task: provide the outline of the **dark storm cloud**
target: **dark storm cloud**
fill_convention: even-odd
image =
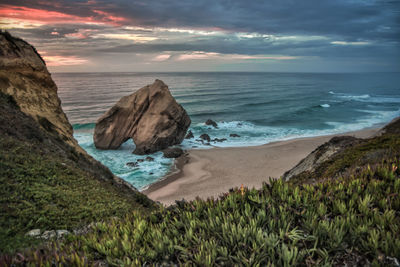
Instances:
[[[121,0],[111,1],[100,0],[94,1],[62,0],[57,1],[7,0],[3,3],[14,5],[20,5],[35,8],[44,8],[48,10],[58,11],[81,16],[93,16],[93,9],[98,9],[116,14],[130,19],[138,25],[147,26],[180,27],[216,27],[228,30],[265,33],[272,34],[297,34],[334,35],[349,41],[361,39],[376,40],[392,40],[399,41],[400,37],[400,1],[370,0],[337,0],[333,1],[307,0],[302,1],[286,0],[252,1],[244,0],[240,1],[224,0],[172,0],[142,1]]]
[[[367,60],[381,64],[385,61],[394,70],[399,67],[400,49],[400,1],[378,0],[307,0],[299,1],[293,0],[243,1],[223,0],[133,0],[91,0],[87,1],[71,0],[3,0],[2,5],[19,6],[58,12],[106,23],[102,24],[48,24],[28,29],[13,29],[12,32],[27,39],[44,50],[67,56],[76,55],[88,58],[106,54],[163,53],[193,52],[198,51],[227,54],[260,55],[286,55],[300,58],[315,57],[328,59]],[[193,32],[167,31],[174,28],[193,30]],[[215,32],[209,35],[198,31]]]

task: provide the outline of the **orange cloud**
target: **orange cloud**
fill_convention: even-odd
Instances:
[[[212,52],[196,51],[188,53],[186,53],[178,56],[177,59],[178,61],[193,60],[215,59],[226,60],[281,60],[289,60],[298,59],[299,57],[292,56],[276,55],[256,55],[234,54],[224,54]]]
[[[41,52],[42,56],[43,57],[45,61],[47,66],[59,66],[76,65],[80,65],[88,62],[88,60],[74,56],[47,56],[45,52]]]
[[[115,26],[119,26],[128,21],[128,19],[123,17],[113,15],[111,13],[98,10],[93,10],[93,15],[85,17],[63,13],[62,12],[31,8],[20,6],[4,5],[0,5],[0,25],[5,28],[25,28],[39,26],[49,24],[105,24]]]

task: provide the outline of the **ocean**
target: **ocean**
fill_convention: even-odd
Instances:
[[[74,128],[74,135],[78,142],[88,153],[108,167],[114,173],[132,184],[141,191],[168,173],[173,165],[173,160],[164,158],[160,152],[151,155],[156,161],[140,163],[138,167],[130,167],[125,164],[145,157],[132,154],[134,143],[129,140],[117,150],[97,150],[93,143],[93,132],[96,120],[123,96],[128,95],[157,79],[163,80],[168,86],[173,96],[185,108],[192,120],[190,129],[196,137],[206,132],[212,138],[227,138],[227,141],[220,143],[212,142],[210,147],[203,145],[194,139],[186,140],[181,145],[184,149],[197,148],[252,146],[286,139],[342,133],[381,125],[400,115],[400,73],[323,74],[319,73],[56,73],[52,75],[58,87],[58,93],[62,102],[62,106]],[[218,122],[218,129],[204,125],[207,118]],[[228,137],[232,133],[241,137]]]

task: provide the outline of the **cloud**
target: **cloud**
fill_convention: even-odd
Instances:
[[[244,61],[255,64],[261,62],[308,64],[314,59],[316,68],[333,63],[342,62],[354,70],[356,65],[345,62],[359,62],[359,68],[363,69],[362,62],[376,62],[376,70],[380,70],[383,63],[389,70],[398,70],[400,66],[395,59],[400,57],[400,2],[388,0],[339,0],[331,1],[309,0],[300,1],[284,0],[257,1],[231,0],[174,0],[164,1],[148,0],[144,1],[134,0],[3,0],[0,6],[0,27],[8,29],[14,34],[24,38],[31,42],[41,50],[57,56],[88,60],[82,61],[82,67],[98,60],[108,59],[107,66],[121,66],[132,62],[131,57],[138,54],[143,55],[135,58],[135,64],[185,64],[216,62],[223,64],[233,64]]]
[[[279,56],[273,55],[275,56],[263,55],[256,55],[234,54],[224,54],[212,52],[197,51],[193,51],[195,52],[186,53],[176,56],[175,59],[179,61],[194,60],[213,60],[211,59],[218,60],[291,60],[296,59],[299,57],[289,56],[285,56],[277,55]]]
[[[135,42],[136,43],[145,43],[153,41],[158,39],[157,37],[153,36],[149,36],[138,34],[117,33],[100,33],[102,34],[97,34],[92,36],[92,38],[98,38],[113,39],[130,40]]]
[[[89,62],[87,61],[89,60],[73,56],[61,56],[49,55],[48,56],[46,52],[39,52],[45,61],[47,66],[52,66],[50,67],[58,66],[62,66],[81,65]]]
[[[114,15],[108,12],[92,9],[92,14],[88,16],[71,15],[60,11],[54,11],[42,9],[25,7],[26,6],[0,5],[0,25],[7,29],[18,28],[29,28],[52,24],[83,24],[118,25],[124,22],[128,21],[128,19],[123,17]]]
[[[171,58],[171,55],[169,54],[160,54],[162,55],[158,55],[151,60],[153,61],[160,62],[165,61]]]
[[[359,41],[350,42],[344,41],[332,41],[331,44],[338,45],[351,45],[356,46],[365,45],[369,45],[370,43],[371,42]]]

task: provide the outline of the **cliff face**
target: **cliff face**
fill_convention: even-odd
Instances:
[[[286,181],[296,176],[305,172],[312,172],[316,170],[322,163],[326,162],[339,152],[360,142],[360,140],[354,137],[348,136],[341,136],[337,137],[334,137],[329,141],[325,143],[317,148],[290,170],[284,173],[283,178]]]
[[[0,32],[0,91],[12,96],[22,111],[29,115],[48,131],[52,131],[60,135],[63,140],[69,144],[75,147],[78,151],[83,152],[73,137],[73,129],[61,107],[61,102],[57,94],[57,87],[47,69],[44,61],[37,52],[34,47],[22,40],[14,37],[6,32]]]
[[[44,62],[34,48],[24,41],[13,37],[7,33],[0,32],[0,185],[0,250],[0,254],[5,251],[28,246],[32,240],[24,234],[33,229],[49,230],[62,229],[73,230],[89,224],[94,221],[103,220],[113,216],[120,216],[133,211],[146,212],[153,207],[154,203],[128,183],[111,173],[109,169],[88,155],[77,143],[73,136],[73,130],[62,109],[56,86]]]
[[[367,139],[360,139],[349,136],[334,137],[330,140],[317,148],[305,158],[298,163],[295,167],[285,173],[282,178],[286,181],[296,184],[309,183],[314,183],[321,180],[331,179],[335,179],[339,177],[348,177],[359,172],[361,167],[372,166],[385,162],[390,162],[398,157],[400,149],[400,118],[396,118],[379,131],[375,136]]]

